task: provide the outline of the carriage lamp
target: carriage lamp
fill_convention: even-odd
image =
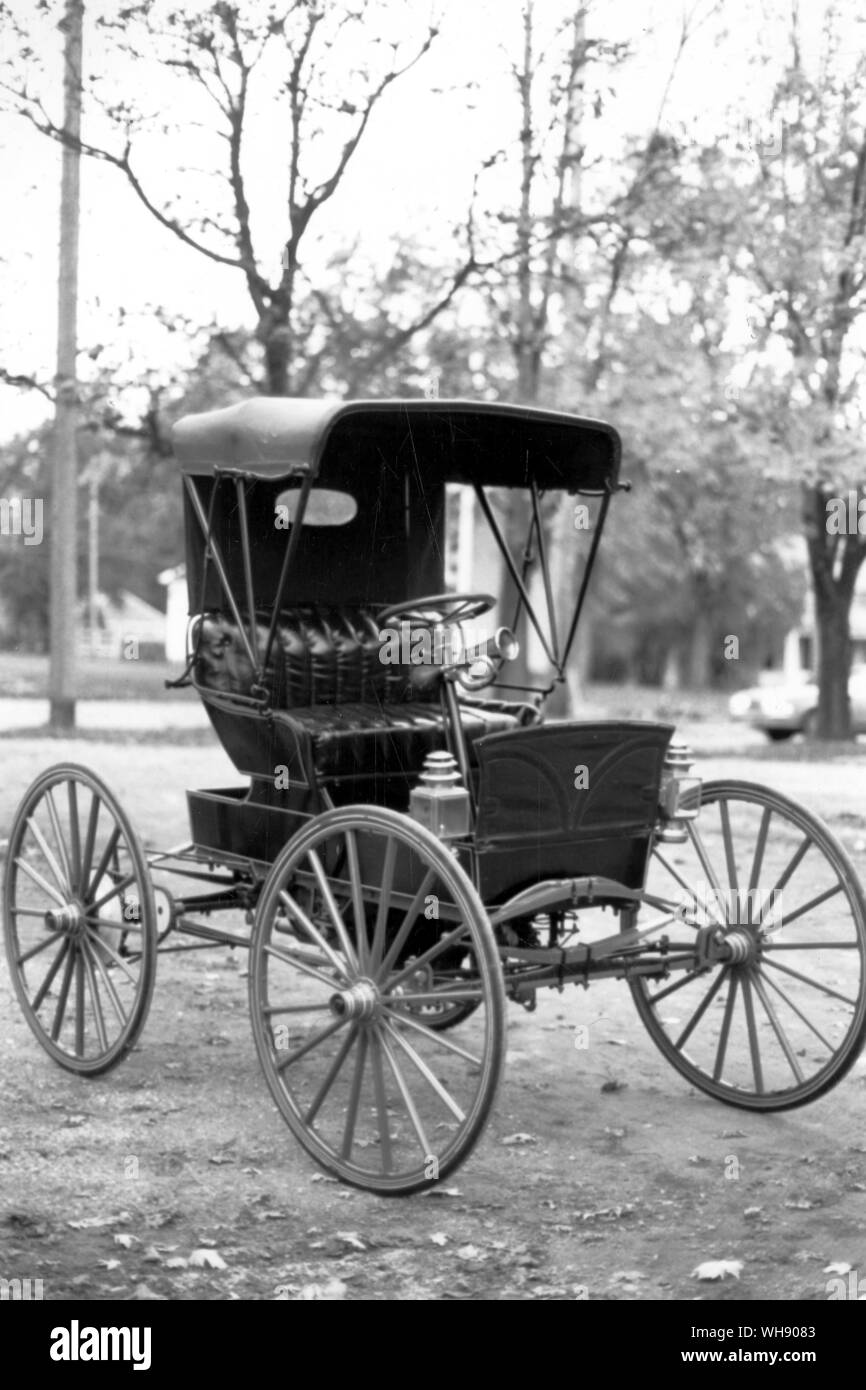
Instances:
[[[410,793],[410,814],[440,838],[448,839],[466,835],[470,828],[470,802],[469,793],[462,783],[455,758],[447,751],[435,751],[426,756],[419,783]]]
[[[700,797],[702,782],[699,777],[688,775],[693,762],[693,755],[687,744],[671,742],[664,760],[659,795],[659,808],[661,812],[661,821],[656,831],[658,840],[664,843],[683,843],[687,837],[685,822],[696,818],[700,810]]]

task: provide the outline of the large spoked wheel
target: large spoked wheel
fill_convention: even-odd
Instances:
[[[683,1076],[708,1094],[740,1107],[763,1111],[791,1108],[817,1098],[835,1084],[855,1061],[866,1034],[866,903],[851,861],[826,825],[796,803],[764,787],[739,781],[718,781],[704,786],[700,815],[690,823],[688,844],[655,846],[646,890],[675,913],[674,928],[668,928],[672,954],[702,938],[703,961],[662,983],[638,977],[630,983],[639,1014],[657,1045]]]
[[[259,901],[251,944],[250,1003],[255,1043],[270,1090],[293,1134],[321,1166],[347,1183],[387,1196],[422,1190],[450,1172],[471,1152],[488,1119],[502,1069],[505,999],[495,940],[481,900],[454,856],[430,832],[406,816],[384,808],[357,806],[330,811],[314,819],[290,841],[273,865]],[[456,1042],[429,1023],[422,1010],[471,1005],[473,1012]]]
[[[10,836],[4,891],[5,941],[11,976],[26,1019],[43,1048],[63,1067],[86,1076],[100,1074],[118,1063],[133,1045],[145,1021],[153,989],[157,948],[156,914],[149,872],[138,838],[113,794],[94,774],[76,765],[59,765],[45,771],[28,790],[15,817]]]

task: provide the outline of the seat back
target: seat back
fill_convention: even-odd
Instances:
[[[380,704],[400,703],[408,699],[436,700],[442,671],[436,667],[385,663],[380,658],[382,643],[374,610],[357,606],[323,607],[305,606],[282,611],[277,625],[266,680],[274,709],[287,709],[363,703]],[[225,615],[212,613],[203,616],[195,674],[200,685],[227,693],[250,696],[254,683],[254,673],[236,623]],[[260,653],[267,641],[267,627],[257,623],[257,640]]]

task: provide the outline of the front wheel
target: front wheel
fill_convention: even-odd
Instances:
[[[291,840],[274,863],[259,900],[251,942],[250,1005],[255,1044],[271,1094],[294,1136],[321,1166],[346,1183],[385,1195],[407,1194],[428,1187],[455,1169],[474,1147],[488,1119],[502,1069],[505,998],[496,944],[484,907],[459,862],[433,834],[403,814],[373,806],[349,806],[315,817]],[[442,1009],[472,1009],[457,1042],[441,1032]]]
[[[791,800],[767,788],[745,782],[719,781],[704,786],[700,816],[689,824],[687,844],[655,846],[646,890],[667,905],[674,918],[676,949],[714,933],[722,945],[665,982],[634,979],[630,984],[638,1012],[657,1046],[687,1080],[714,1097],[740,1107],[764,1111],[791,1108],[813,1100],[831,1088],[854,1063],[866,1035],[866,901],[848,855],[824,823]]]

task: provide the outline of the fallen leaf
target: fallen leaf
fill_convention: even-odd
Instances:
[[[338,1301],[344,1299],[348,1290],[347,1285],[339,1279],[332,1279],[323,1284],[312,1283],[302,1286],[297,1296],[299,1301]]]
[[[145,1283],[140,1283],[135,1289],[127,1301],[168,1301],[166,1297],[151,1290]]]
[[[810,1210],[814,1208],[819,1204],[809,1199],[803,1198],[798,1199],[790,1199],[785,1202],[785,1207],[789,1209],[804,1210]]]
[[[97,1263],[107,1270],[113,1270],[121,1267],[121,1262],[116,1259],[113,1258],[109,1259],[99,1259]]]
[[[67,1221],[67,1226],[74,1230],[96,1229],[111,1225],[122,1224],[130,1220],[129,1213],[123,1212],[116,1216],[93,1217]]]
[[[129,1250],[137,1239],[131,1235],[126,1233],[115,1233],[113,1239],[115,1244]]]
[[[202,1247],[192,1251],[188,1261],[189,1265],[193,1267],[207,1267],[217,1269],[227,1269],[226,1263],[216,1250]]]
[[[482,1258],[482,1251],[477,1247],[471,1244],[457,1248],[456,1254],[458,1259],[469,1261],[473,1261]]]
[[[738,1280],[744,1263],[739,1260],[719,1260],[703,1262],[692,1271],[692,1277],[701,1280],[723,1280],[729,1275]]]
[[[359,1251],[365,1251],[367,1248],[356,1232],[336,1232],[336,1239]]]
[[[601,1084],[600,1091],[603,1093],[614,1093],[623,1090],[627,1088],[627,1083],[616,1079],[610,1079]]]
[[[523,1132],[518,1132],[511,1135],[506,1136],[499,1142],[504,1146],[523,1146],[537,1143],[538,1141],[535,1135]]]
[[[840,1261],[838,1262],[832,1262],[824,1268],[822,1272],[833,1275],[845,1275],[851,1271],[852,1266],[849,1262]]]
[[[430,1241],[435,1245],[441,1247],[445,1246],[448,1241],[448,1236],[441,1232],[435,1232],[430,1235]]]
[[[166,1260],[165,1264],[167,1268],[172,1269],[186,1268],[188,1264],[186,1257],[174,1256]]]

